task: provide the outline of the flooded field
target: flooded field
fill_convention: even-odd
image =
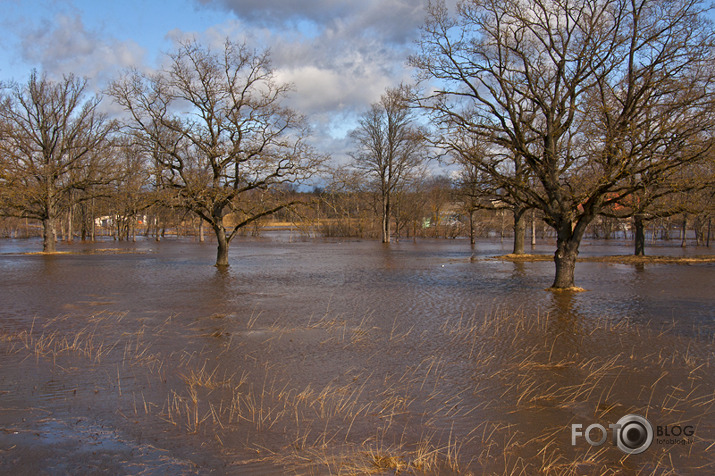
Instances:
[[[260,239],[241,239],[232,244],[230,269],[215,269],[215,245],[173,240],[60,245],[56,256],[37,255],[39,241],[0,240],[0,471],[9,474],[58,474],[106,471],[116,474],[469,474],[707,474],[715,471],[715,297],[715,263],[627,265],[584,261],[576,266],[576,282],[587,292],[558,294],[545,290],[554,278],[552,262],[512,263],[489,258],[509,252],[509,242],[479,242],[473,249],[464,240],[404,242],[388,246],[368,241],[293,241],[289,234],[276,232]],[[572,424],[612,424],[631,412],[646,417],[654,428],[654,441],[644,453],[627,455],[610,442],[593,447],[581,436],[572,445]],[[630,242],[585,242],[580,256],[631,254]],[[707,254],[708,248],[681,248],[675,244],[646,249],[652,255]],[[554,245],[545,244],[534,251],[551,254]]]

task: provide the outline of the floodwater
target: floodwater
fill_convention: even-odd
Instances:
[[[483,241],[472,247],[463,240],[406,241],[386,246],[373,241],[297,240],[286,232],[272,232],[259,239],[240,238],[232,244],[229,270],[213,268],[215,245],[176,240],[61,244],[59,256],[39,255],[37,240],[0,240],[0,472],[50,474],[109,472],[123,474],[393,474],[397,472],[436,474],[600,474],[619,471],[625,474],[704,474],[715,470],[715,381],[713,369],[715,322],[715,264],[625,264],[586,262],[577,264],[576,281],[586,292],[556,293],[545,290],[552,282],[553,262],[512,263],[489,258],[509,252],[509,242]],[[610,442],[592,447],[582,437],[572,444],[572,424],[612,424],[628,413],[644,415],[653,425],[655,439],[645,452],[627,456]],[[631,253],[629,242],[584,242],[581,257]],[[707,255],[708,249],[673,245],[647,248],[649,255]],[[551,254],[554,244],[543,244],[534,252]]]

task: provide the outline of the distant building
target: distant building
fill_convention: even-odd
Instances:
[[[101,227],[108,227],[113,225],[114,223],[114,218],[111,216],[101,216],[103,217],[99,217],[95,218],[95,225]]]

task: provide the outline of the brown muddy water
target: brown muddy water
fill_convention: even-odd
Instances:
[[[232,244],[229,270],[214,268],[215,246],[175,240],[62,245],[58,256],[27,254],[40,248],[39,241],[0,240],[0,473],[9,474],[425,474],[709,474],[715,473],[715,297],[715,263],[623,265],[588,261],[577,265],[577,284],[588,291],[558,294],[544,290],[552,281],[553,262],[512,263],[487,259],[509,251],[509,242],[480,242],[473,249],[464,240],[404,242],[387,246],[374,242],[309,240],[289,243],[289,235],[277,232],[260,239],[243,239]],[[572,445],[572,425],[612,424],[629,413],[646,417],[655,435],[648,450],[627,455],[610,441],[595,447],[579,436]],[[586,242],[580,255],[630,254],[629,242]],[[705,254],[708,249],[661,246],[646,250],[653,255]],[[536,252],[550,253],[554,244],[537,247]],[[595,426],[590,440],[601,439]]]

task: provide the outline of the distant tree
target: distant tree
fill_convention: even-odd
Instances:
[[[371,225],[374,217],[374,197],[370,190],[370,184],[362,172],[346,166],[332,168],[327,179],[327,186],[320,198],[321,203],[326,211],[327,220],[322,227],[323,234],[327,236],[349,236],[364,237],[373,235],[373,229]]]
[[[508,154],[495,153],[487,142],[475,135],[451,134],[440,137],[441,144],[453,158],[454,162],[460,166],[459,190],[469,216],[470,228],[470,242],[474,245],[473,216],[476,209],[509,209],[513,215],[513,245],[512,254],[525,254],[526,220],[526,213],[530,208],[519,189],[511,186],[509,182],[527,183],[527,169],[522,158],[517,154]],[[494,174],[488,170],[498,170],[502,176],[514,176],[510,182],[499,179],[495,180]]]
[[[640,187],[602,211],[603,216],[611,218],[632,220],[634,244],[634,255],[645,256],[646,236],[646,225],[655,220],[681,215],[685,221],[688,214],[705,217],[711,205],[709,198],[713,195],[715,188],[715,172],[712,156],[709,160],[705,160],[677,169],[672,169],[667,173],[660,172],[652,177],[647,171],[640,175],[638,181]]]
[[[452,181],[446,176],[440,175],[438,176],[431,176],[424,179],[421,184],[420,191],[425,196],[425,201],[424,206],[425,216],[429,218],[430,226],[433,236],[436,237],[442,236],[446,238],[453,227],[447,224],[452,221],[448,209],[450,204],[454,198],[454,193]]]
[[[117,179],[109,198],[111,205],[115,211],[114,215],[117,227],[117,235],[118,239],[136,240],[136,234],[137,222],[140,214],[159,202],[163,198],[154,186],[149,156],[140,145],[135,142],[131,136],[123,136],[117,143],[113,150],[115,157]]]
[[[43,226],[43,251],[49,253],[56,252],[56,221],[62,209],[72,206],[78,199],[88,199],[91,195],[74,193],[80,191],[86,192],[96,185],[106,183],[112,179],[107,150],[116,124],[97,110],[101,99],[87,93],[87,81],[70,75],[56,82],[33,71],[26,84],[11,84],[5,89],[0,106],[0,122],[4,124],[0,145],[0,155],[3,159],[0,195],[0,205],[3,214],[40,220]]]
[[[393,196],[392,203],[394,221],[395,225],[394,234],[397,241],[404,237],[409,238],[415,238],[424,234],[425,230],[425,218],[429,216],[429,209],[430,194],[429,179],[426,172],[418,168],[411,179],[406,181],[402,186],[398,188]]]
[[[370,109],[361,116],[358,127],[350,134],[357,147],[357,151],[353,154],[354,166],[363,171],[374,180],[380,200],[382,243],[389,243],[391,232],[390,228],[393,195],[409,176],[425,160],[424,134],[414,123],[413,111],[409,107],[404,89],[388,89],[378,102],[373,104]]]
[[[131,116],[130,128],[141,137],[161,171],[161,185],[175,191],[182,206],[194,212],[212,228],[218,241],[216,266],[227,266],[229,244],[241,228],[290,205],[290,201],[282,201],[277,194],[266,195],[266,200],[261,200],[261,193],[279,184],[299,181],[312,175],[322,160],[305,143],[307,132],[303,118],[280,104],[291,87],[275,82],[268,53],[260,53],[227,40],[222,51],[216,52],[195,42],[182,43],[168,58],[168,65],[153,75],[132,71],[111,85],[108,92]],[[231,225],[226,221],[229,213],[232,217]]]
[[[475,214],[477,210],[481,209],[485,200],[485,193],[483,193],[481,188],[482,178],[479,169],[472,164],[471,161],[465,161],[460,163],[459,174],[455,181],[456,195],[462,206],[462,211],[467,216],[468,226],[468,236],[472,245],[476,244],[475,221]]]
[[[515,191],[524,203],[541,211],[557,235],[554,288],[574,287],[574,271],[580,243],[589,224],[605,208],[638,190],[643,173],[655,176],[702,158],[712,144],[713,30],[700,0],[464,0],[453,16],[442,1],[431,5],[421,40],[421,53],[410,60],[436,88],[421,101],[442,128],[443,136],[474,135],[492,144],[493,151],[504,156],[515,154],[522,159],[528,181],[504,167],[503,161],[478,161],[478,166],[508,190]]]

